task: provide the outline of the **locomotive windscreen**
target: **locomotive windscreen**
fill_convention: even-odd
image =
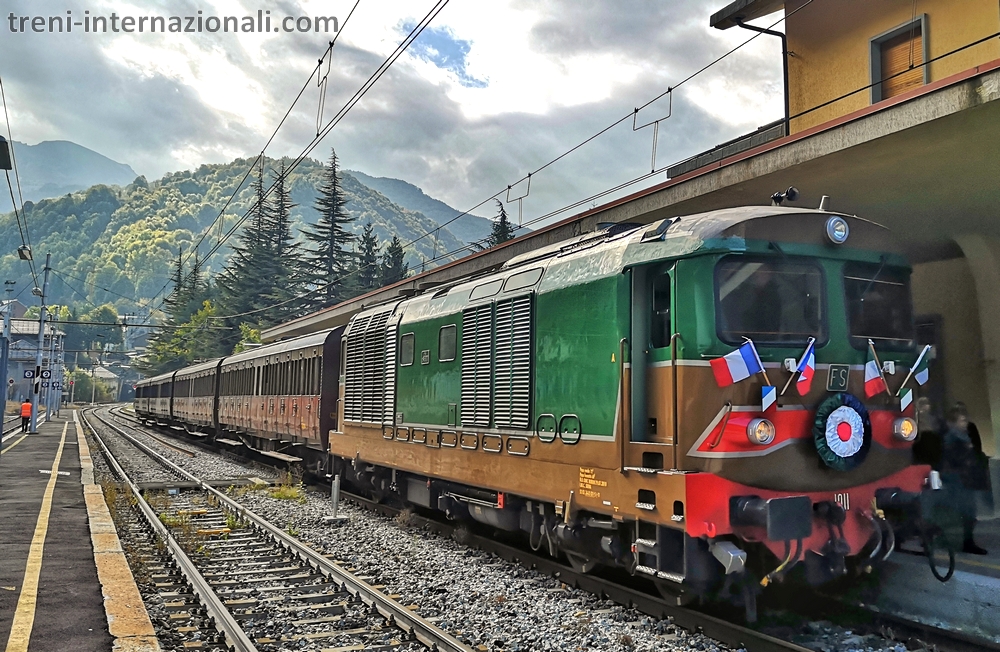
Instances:
[[[816,263],[770,259],[750,259],[740,256],[723,258],[717,265],[715,274],[717,331],[721,340],[734,345],[742,343],[745,336],[760,344],[792,344],[805,343],[809,337],[815,337],[820,344],[826,341],[826,312],[823,288],[823,272]]]
[[[846,263],[844,270],[844,280],[850,332],[852,343],[857,348],[864,348],[870,338],[879,347],[908,349],[914,345],[914,330],[909,275],[908,270],[867,263]]]

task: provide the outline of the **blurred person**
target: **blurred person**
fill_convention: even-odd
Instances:
[[[31,399],[25,398],[20,408],[21,424],[21,433],[27,433],[29,428],[30,421],[32,410],[32,406]]]
[[[927,397],[921,397],[917,400],[916,415],[918,427],[918,435],[913,447],[913,455],[915,463],[930,465],[934,470],[941,471],[942,445],[942,431],[940,420],[934,415],[931,402]]]
[[[964,538],[962,551],[971,554],[984,555],[988,552],[974,542],[974,528],[976,523],[975,492],[981,481],[978,477],[980,464],[975,445],[969,431],[969,422],[967,412],[964,406],[957,405],[949,410],[946,421],[946,428],[942,440],[941,474],[943,483],[948,490],[951,505],[961,518]]]

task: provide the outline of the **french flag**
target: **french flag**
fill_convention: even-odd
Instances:
[[[801,358],[797,368],[798,378],[796,385],[797,390],[801,397],[809,393],[815,372],[815,338],[810,338],[807,348]]]
[[[710,364],[719,387],[726,387],[743,380],[762,371],[762,367],[752,341],[748,341],[744,344],[740,348],[722,357],[711,360]]]

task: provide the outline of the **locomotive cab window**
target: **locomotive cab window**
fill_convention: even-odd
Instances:
[[[719,338],[728,344],[739,345],[745,336],[758,344],[773,344],[780,345],[805,343],[809,337],[815,337],[818,345],[825,343],[827,335],[826,312],[823,289],[824,283],[822,270],[817,264],[779,259],[755,259],[738,256],[724,258],[717,264],[715,274],[716,306],[716,325]]]
[[[844,283],[851,343],[855,348],[865,348],[870,338],[877,346],[904,349],[912,346],[914,341],[914,330],[909,273],[906,269],[888,267],[878,263],[847,263],[844,267]]]
[[[454,361],[456,357],[457,345],[457,326],[453,324],[441,327],[439,334],[438,362]]]
[[[415,348],[414,337],[414,333],[408,333],[401,336],[400,341],[400,366],[411,366],[414,362],[414,354]]]
[[[663,273],[655,278],[652,285],[652,307],[650,335],[651,345],[655,348],[663,348],[669,346],[672,332],[671,321],[671,275]]]

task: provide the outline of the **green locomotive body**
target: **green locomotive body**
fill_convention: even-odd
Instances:
[[[584,569],[599,563],[622,565],[662,580],[703,589],[718,584],[727,572],[743,572],[746,553],[764,546],[780,558],[804,559],[817,582],[834,577],[882,531],[872,504],[879,490],[919,493],[929,470],[911,463],[912,424],[895,394],[916,356],[909,291],[909,267],[885,229],[862,219],[820,211],[775,207],[746,207],[660,221],[646,226],[619,225],[513,258],[499,271],[359,313],[346,328],[339,425],[329,436],[330,452],[340,460],[354,460],[346,472],[354,481],[452,515],[527,533],[533,545],[564,553]],[[825,463],[817,447],[815,416],[828,402],[842,400],[863,417],[863,449]],[[760,403],[765,377],[780,390],[792,372],[784,365],[801,357],[810,337],[815,339],[816,380],[805,396],[790,388],[766,412]],[[721,388],[710,364],[752,339],[765,372]],[[901,373],[885,376],[890,390],[862,400],[868,342]],[[748,438],[748,427],[765,418],[773,434],[766,444]],[[826,234],[832,219],[851,235],[836,245]]]

